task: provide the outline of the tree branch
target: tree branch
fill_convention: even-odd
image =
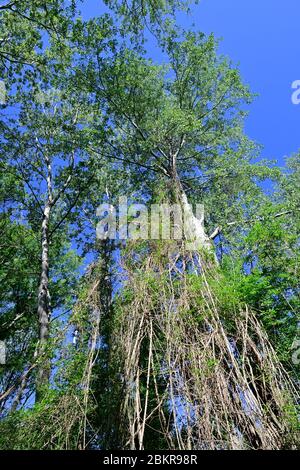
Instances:
[[[249,219],[244,220],[246,221],[234,221],[226,223],[225,225],[229,227],[235,225],[242,223],[252,223],[258,221],[263,221],[268,219],[268,215],[267,217],[260,217]],[[300,211],[300,208],[294,208],[296,209],[285,210],[271,216],[270,217],[275,219],[281,217],[285,215],[288,215],[296,211]],[[218,226],[209,237],[212,241],[213,240],[222,232],[222,227]]]

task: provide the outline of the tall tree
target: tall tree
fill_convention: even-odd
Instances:
[[[292,160],[290,173],[280,179],[279,171],[266,162],[254,163],[260,150],[244,133],[245,106],[252,96],[230,61],[218,55],[215,38],[198,33],[184,33],[170,25],[165,16],[174,14],[178,2],[107,2],[114,12],[86,22],[74,18],[74,5],[64,13],[63,2],[53,1],[50,8],[37,0],[30,5],[20,1],[2,4],[1,25],[9,25],[16,19],[15,41],[11,50],[5,35],[2,51],[3,64],[7,68],[8,105],[13,104],[14,119],[6,115],[1,122],[2,180],[6,189],[19,182],[1,222],[9,244],[4,246],[2,276],[3,333],[7,338],[7,325],[19,348],[24,329],[29,326],[26,360],[17,364],[11,376],[4,374],[3,412],[14,411],[1,423],[0,446],[8,449],[13,438],[15,448],[157,448],[186,449],[251,448],[276,449],[298,445],[294,432],[299,424],[296,405],[299,398],[292,373],[289,377],[282,365],[287,348],[277,343],[277,354],[271,342],[287,333],[286,322],[295,333],[298,286],[298,242],[296,213],[297,199],[292,185],[298,181],[298,159]],[[114,204],[125,192],[130,202],[178,204],[187,213],[189,225],[198,242],[191,248],[185,240],[96,241],[91,228],[97,221],[95,214],[98,203]],[[158,66],[144,49],[143,27],[150,26],[167,61]],[[76,241],[81,243],[80,250],[94,260],[77,286],[76,259],[69,247]],[[259,183],[266,178],[278,178],[278,192],[271,202]],[[32,366],[37,368],[35,392],[38,403],[30,409],[20,409],[35,388],[30,373]],[[203,203],[206,221],[197,219],[189,203]],[[25,263],[34,254],[30,264],[39,275],[23,280]],[[18,270],[9,278],[14,262],[10,259],[13,247],[17,247]],[[36,289],[37,314],[32,315],[33,303],[25,296]],[[65,320],[51,323],[54,311]],[[18,81],[10,78],[13,71]]]
[[[129,248],[129,260],[124,256],[129,285],[116,301],[115,308],[117,319],[109,338],[111,374],[121,377],[108,392],[123,397],[111,405],[119,407],[119,411],[109,408],[110,417],[121,412],[123,427],[117,431],[118,446],[143,449],[148,444],[145,431],[148,424],[153,429],[155,418],[161,423],[158,432],[166,438],[162,445],[178,448],[189,448],[202,445],[216,448],[218,439],[233,448],[246,446],[267,448],[284,446],[282,431],[276,424],[278,417],[288,433],[289,425],[285,415],[285,399],[280,386],[285,382],[287,396],[294,396],[293,385],[275,372],[278,364],[272,349],[253,313],[228,294],[229,285],[223,276],[219,277],[215,263],[209,264],[201,252],[207,248],[211,250],[217,224],[225,227],[240,221],[234,235],[227,231],[222,250],[231,250],[246,232],[249,218],[266,198],[258,182],[267,177],[275,177],[279,173],[264,163],[252,164],[259,150],[245,135],[243,130],[244,106],[250,99],[249,91],[242,85],[238,72],[223,58],[218,57],[214,38],[191,34],[180,40],[173,34],[165,38],[163,45],[171,60],[167,67],[159,67],[132,51],[122,50],[110,60],[99,60],[96,44],[81,63],[86,79],[83,85],[95,95],[109,117],[108,141],[99,151],[92,141],[90,149],[100,162],[104,158],[111,160],[116,167],[130,169],[133,190],[146,200],[176,202],[188,210],[189,220],[198,241],[195,270],[199,279],[195,285],[190,274],[194,260],[176,245],[170,250],[175,259],[154,243]],[[188,201],[202,202],[207,209],[209,233],[189,209]],[[200,338],[210,334],[217,343],[217,352],[208,353],[206,360],[196,346],[197,340],[206,349]],[[217,390],[209,389],[208,383],[215,372],[215,384],[223,379],[229,394],[222,398]],[[194,371],[209,360],[209,354],[214,358],[211,371],[192,381]],[[207,304],[207,311],[194,303],[194,289],[198,289],[198,296],[211,299],[212,305]],[[102,446],[116,445],[116,435],[104,432]],[[269,379],[273,383],[271,388],[259,379],[270,369],[274,371]],[[259,349],[269,350],[270,363],[260,362]],[[233,382],[227,381],[228,367],[235,369]],[[178,399],[181,404],[185,418],[181,429]],[[193,330],[187,329],[183,320],[186,311]],[[214,403],[220,414],[211,414],[209,403]],[[243,357],[248,349],[247,368],[242,367]],[[203,424],[199,407],[207,417]],[[265,413],[266,400],[270,402],[269,412]],[[207,402],[199,395],[199,389],[205,394]],[[255,416],[259,416],[260,425],[254,424]],[[190,347],[196,362],[193,367]],[[277,401],[275,389],[282,398]],[[170,308],[174,316],[167,316]],[[251,370],[257,371],[254,379]],[[230,319],[230,309],[235,312]],[[158,386],[159,376],[163,382]],[[166,400],[172,403],[168,408]]]

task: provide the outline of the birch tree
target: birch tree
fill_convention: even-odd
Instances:
[[[45,354],[45,350],[49,336],[49,328],[52,308],[50,300],[49,275],[51,254],[49,253],[51,245],[63,245],[65,241],[64,234],[75,207],[83,193],[87,188],[85,174],[85,158],[82,149],[85,139],[84,135],[85,131],[80,128],[84,114],[84,105],[78,100],[64,102],[61,92],[51,89],[45,92],[36,90],[24,97],[18,121],[14,121],[13,132],[10,126],[6,126],[3,139],[5,155],[5,160],[25,186],[28,196],[26,212],[32,227],[40,234],[40,276],[37,299],[37,315],[39,327],[39,345],[35,354],[40,361],[40,365],[38,369],[37,382],[41,388],[48,382],[50,373],[50,363]]]

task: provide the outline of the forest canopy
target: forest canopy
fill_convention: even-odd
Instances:
[[[175,449],[179,450],[230,449],[299,449],[299,348],[300,226],[300,153],[289,156],[283,168],[272,160],[261,159],[261,146],[246,135],[245,122],[253,97],[236,66],[219,52],[219,43],[214,34],[207,35],[195,29],[186,30],[177,24],[177,12],[192,9],[192,4],[178,0],[106,0],[101,14],[86,20],[81,12],[86,1],[0,0],[0,326],[0,450],[90,449]],[[151,209],[157,209],[155,229],[140,237],[142,227],[149,226]],[[153,47],[160,51],[161,61],[152,52]]]

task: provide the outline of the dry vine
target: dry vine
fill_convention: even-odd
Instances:
[[[120,374],[123,378],[124,394],[121,414],[123,426],[123,448],[143,449],[145,445],[145,433],[147,429],[161,434],[165,447],[171,449],[279,449],[283,447],[289,431],[288,411],[299,398],[297,390],[281,366],[272,346],[254,313],[245,305],[234,306],[231,312],[224,315],[218,294],[210,287],[210,280],[224,282],[218,268],[201,258],[187,253],[183,250],[176,255],[168,254],[168,263],[159,261],[156,256],[149,255],[140,268],[140,276],[132,267],[133,252],[125,261],[124,266],[128,286],[132,292],[132,301],[127,305],[122,305],[122,314],[116,329],[113,343],[116,357],[120,358]],[[154,430],[153,418],[159,419],[160,426]],[[197,278],[196,288],[190,283]],[[298,438],[291,435],[292,443]]]

